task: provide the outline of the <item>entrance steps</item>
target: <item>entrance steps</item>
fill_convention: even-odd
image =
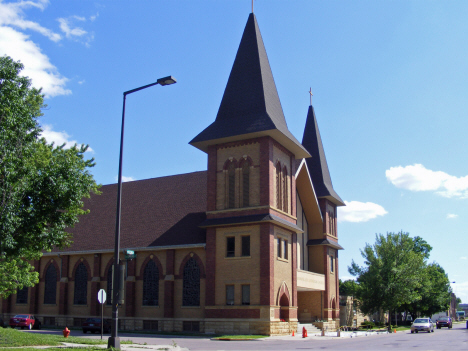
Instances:
[[[316,334],[320,334],[321,332],[321,330],[313,325],[312,323],[298,323],[297,334],[300,335],[302,334],[302,330],[304,326],[307,331],[308,336],[309,335]]]

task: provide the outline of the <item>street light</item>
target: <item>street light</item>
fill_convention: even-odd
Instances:
[[[123,93],[123,106],[121,132],[120,151],[119,163],[118,186],[117,202],[116,221],[116,230],[115,237],[114,258],[113,284],[112,309],[112,322],[111,335],[108,340],[108,348],[113,347],[116,349],[120,349],[120,339],[118,336],[118,303],[120,299],[119,294],[120,278],[119,269],[120,233],[121,211],[121,200],[122,178],[122,160],[123,150],[124,130],[125,112],[126,96],[130,94],[150,87],[158,84],[162,86],[170,85],[176,83],[176,79],[171,76],[158,79],[156,82],[138,88],[127,91]]]

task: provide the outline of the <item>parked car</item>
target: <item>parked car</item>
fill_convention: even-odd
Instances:
[[[0,315],[0,327],[6,328],[8,325],[4,323],[4,321],[2,317]]]
[[[28,328],[29,330],[34,329],[40,329],[41,325],[41,322],[37,319],[36,319],[34,315],[28,314],[20,314],[18,315],[13,316],[15,317],[10,318],[9,325],[13,328],[17,327],[21,327],[21,329]]]
[[[96,332],[100,333],[101,331],[101,319],[99,318],[87,318],[85,322],[82,323],[82,325],[83,333],[87,333],[89,331],[93,333],[97,333]],[[111,329],[110,324],[107,320],[104,320],[103,329],[104,333],[109,333],[110,329]]]
[[[415,319],[411,326],[411,333],[417,333],[420,331],[434,332],[434,325],[431,319],[429,318],[419,318]]]
[[[441,327],[448,327],[449,329],[452,328],[452,319],[449,317],[440,317],[436,322],[436,327],[437,329],[441,329]]]

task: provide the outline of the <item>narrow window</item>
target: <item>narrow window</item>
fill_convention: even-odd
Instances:
[[[283,251],[283,258],[287,260],[288,258],[288,241],[286,240],[283,241],[284,246]]]
[[[87,291],[88,273],[85,265],[81,262],[78,266],[75,272],[74,301],[74,305],[87,305]]]
[[[55,266],[51,263],[47,269],[45,276],[44,295],[44,304],[56,304],[56,300],[57,280],[57,272]]]
[[[235,166],[234,162],[231,162],[228,168],[228,207],[230,208],[234,208],[235,206]]]
[[[157,266],[154,261],[150,260],[147,264],[144,270],[143,279],[143,300],[142,304],[145,306],[158,306],[159,302],[159,270]]]
[[[106,303],[107,305],[111,305],[112,303],[113,295],[112,290],[113,292],[113,269],[113,265],[111,265],[108,270],[107,275],[107,296]]]
[[[235,255],[235,237],[227,237],[226,240],[226,257],[234,257]]]
[[[282,192],[281,190],[282,186],[281,167],[279,163],[278,163],[276,167],[276,200],[277,208],[281,210],[282,210]]]
[[[334,257],[332,256],[330,256],[330,272],[333,273],[334,271]]]
[[[27,304],[28,300],[28,286],[27,288],[26,286],[19,290],[17,290],[17,294],[16,303],[19,304]]]
[[[186,263],[184,267],[183,276],[183,297],[182,306],[200,306],[200,268],[196,260],[192,256]]]
[[[242,305],[250,305],[250,285],[242,285]]]
[[[279,238],[277,238],[277,257],[281,258],[281,239]]]
[[[283,210],[284,212],[288,212],[289,208],[288,203],[288,175],[286,167],[284,167],[282,176],[283,184]]]
[[[234,285],[226,285],[226,305],[234,305]]]
[[[251,204],[249,204],[250,186],[250,166],[248,161],[243,162],[242,170],[242,174],[243,178],[242,182],[243,192],[243,207],[247,207]]]
[[[250,256],[250,236],[242,236],[242,256]]]

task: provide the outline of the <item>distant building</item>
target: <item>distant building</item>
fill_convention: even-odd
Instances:
[[[127,330],[191,331],[210,333],[257,334],[275,335],[288,333],[296,328],[298,321],[310,323],[318,319],[328,321],[331,327],[339,325],[338,258],[337,207],[345,205],[333,188],[313,107],[309,105],[303,141],[299,142],[288,130],[256,18],[252,13],[248,19],[216,119],[189,143],[207,154],[208,162],[207,171],[184,174],[124,183],[122,193],[121,260],[125,268],[125,302],[119,309],[120,329]],[[101,315],[96,293],[104,288],[110,297],[113,257],[117,184],[102,186],[102,195],[85,199],[85,207],[91,210],[71,231],[74,243],[71,247],[47,253],[33,265],[40,274],[40,283],[2,301],[1,310],[4,320],[17,313],[33,313],[47,326],[80,326],[84,318]],[[105,318],[111,318],[111,307],[109,299],[104,307]],[[134,250],[136,258],[126,260],[123,250]]]

